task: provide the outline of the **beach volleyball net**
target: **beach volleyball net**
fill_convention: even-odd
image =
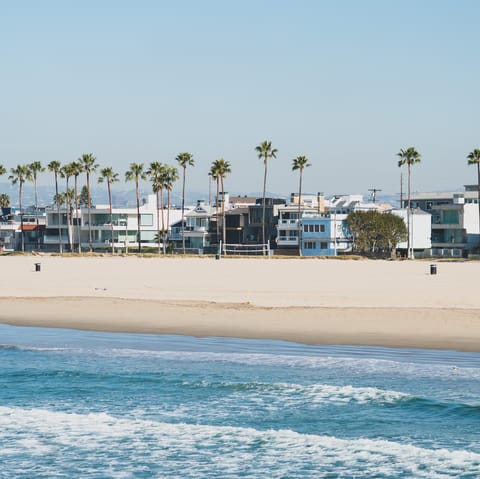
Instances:
[[[261,256],[271,256],[270,242],[263,244],[253,244],[249,245],[243,244],[237,244],[221,243],[219,250],[222,255],[226,255]]]

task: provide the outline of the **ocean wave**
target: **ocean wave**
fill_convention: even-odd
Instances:
[[[131,478],[145,470],[155,477],[179,477],[179,470],[182,478],[215,477],[238,477],[241,473],[250,478],[313,477],[353,477],[407,477],[436,479],[445,478],[471,478],[480,476],[480,454],[464,450],[430,449],[391,441],[359,438],[349,439],[299,433],[288,430],[259,430],[252,428],[167,423],[141,419],[117,417],[104,413],[77,414],[39,409],[0,407],[0,461],[3,465],[0,477],[12,477],[12,471],[26,471],[34,465],[39,477],[54,476],[61,471],[72,477],[82,471],[81,477],[96,477],[95,470],[111,470],[104,477],[121,477],[122,472]],[[14,474],[19,478],[29,475]]]

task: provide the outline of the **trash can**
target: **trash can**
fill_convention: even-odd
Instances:
[[[41,270],[41,263],[35,263],[35,272],[40,272]]]
[[[432,275],[436,275],[437,273],[437,265],[435,264],[431,264],[430,267],[430,274]]]

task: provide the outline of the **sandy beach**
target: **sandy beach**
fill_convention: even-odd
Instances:
[[[0,322],[14,325],[73,328],[106,331],[279,339],[314,344],[371,345],[480,351],[480,298],[477,285],[480,262],[438,262],[438,275],[430,275],[430,263],[419,261],[393,261],[298,259],[195,258],[75,257],[41,256],[2,256],[0,260]],[[41,271],[35,272],[35,263],[41,263]]]

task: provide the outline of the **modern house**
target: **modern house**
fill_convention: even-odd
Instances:
[[[451,192],[415,193],[411,194],[411,210],[414,216],[415,211],[422,210],[431,214],[431,247],[430,256],[435,257],[459,257],[466,256],[474,252],[478,253],[480,245],[480,230],[478,204],[478,192],[477,185],[465,185],[465,192]],[[403,205],[407,207],[407,200],[403,199]]]

